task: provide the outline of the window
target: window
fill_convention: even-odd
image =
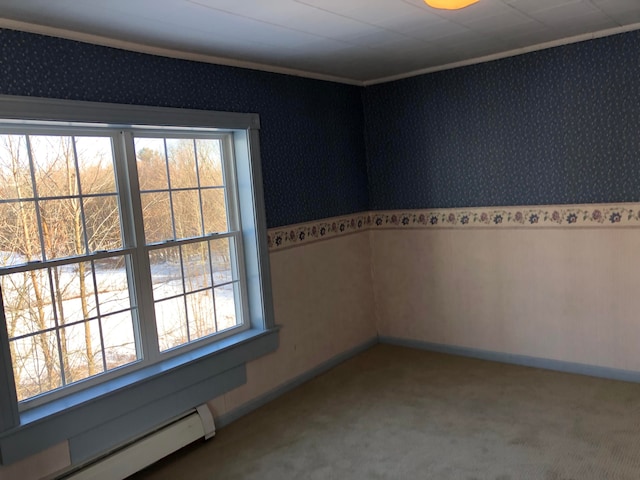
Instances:
[[[84,137],[81,130],[54,133],[26,128],[12,129],[5,125],[0,127],[0,276],[5,318],[18,399],[23,401],[138,360],[141,356],[135,342],[133,314],[128,278],[131,250],[122,239],[123,224],[113,158],[112,137],[89,132]]]
[[[231,152],[225,137],[166,137],[164,133],[162,137],[135,136],[134,140],[140,188],[145,238],[151,274],[158,341],[161,352],[208,336],[243,326],[242,315],[242,270],[238,268],[238,250],[243,249],[237,212],[236,184]]]
[[[71,102],[0,96],[0,280],[3,320],[0,324],[0,355],[6,364],[0,370],[0,451],[2,460],[21,458],[58,438],[69,439],[79,426],[42,438],[19,428],[43,424],[54,414],[75,415],[69,408],[104,399],[99,422],[104,422],[106,400],[126,405],[127,391],[142,380],[162,391],[159,400],[139,389],[135,398],[137,403],[159,401],[155,421],[163,421],[178,413],[178,403],[186,410],[209,398],[204,393],[232,387],[244,381],[244,362],[274,349],[278,343],[264,340],[274,329],[271,305],[257,135],[257,116],[251,115]],[[213,390],[198,381],[226,374]],[[20,450],[7,431],[23,435],[25,447]],[[180,402],[161,401],[179,393]]]
[[[0,276],[17,399],[26,405],[37,403],[38,397],[84,380],[134,364],[144,365],[175,348],[243,327],[243,271],[237,267],[242,249],[232,155],[228,134],[134,128],[124,131],[107,127],[77,126],[73,128],[36,125],[0,125]],[[154,309],[140,309],[144,297],[152,298]]]

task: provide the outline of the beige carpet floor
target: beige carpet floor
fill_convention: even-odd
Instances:
[[[511,479],[576,480],[640,480],[640,385],[522,367],[384,345],[378,345],[219,431],[213,440],[190,447],[164,460],[135,476],[138,480],[192,479],[196,480],[273,479],[381,479],[504,480]]]

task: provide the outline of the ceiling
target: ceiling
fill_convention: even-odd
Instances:
[[[153,53],[295,74],[359,84],[368,84],[423,72],[531,50],[533,46],[546,46],[589,38],[596,31],[601,35],[640,28],[640,0],[483,0],[460,11],[435,10],[425,5],[422,0],[73,0],[0,0],[0,27],[13,28]]]

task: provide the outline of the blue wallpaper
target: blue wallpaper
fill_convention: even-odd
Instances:
[[[0,30],[0,93],[132,104],[260,113],[262,123],[261,144],[268,227],[274,227],[375,209],[433,208],[640,201],[640,32],[633,32],[375,86],[361,88],[276,74],[154,56],[9,30]],[[366,156],[365,152],[364,117],[366,121]]]
[[[371,209],[423,208],[621,202],[640,200],[640,32],[633,32],[596,40],[574,44],[487,63],[431,74],[366,88],[365,107],[370,204]]]
[[[289,76],[154,56],[9,30],[0,30],[0,93],[4,94],[210,110],[259,113],[261,118],[261,148],[267,221],[269,227],[278,226],[368,210],[368,200],[361,88]]]

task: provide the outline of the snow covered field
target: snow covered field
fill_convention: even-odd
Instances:
[[[49,275],[47,269],[37,270],[33,273],[20,273],[2,276],[2,286],[8,330],[12,338],[36,334],[12,341],[17,386],[23,383],[30,392],[48,376],[46,348],[49,358],[54,358],[56,371],[59,378],[61,357],[66,366],[65,371],[74,373],[66,384],[88,377],[88,352],[92,355],[96,374],[137,360],[134,319],[136,315],[129,296],[127,275],[122,256],[94,262],[95,284],[90,261],[85,264],[85,301],[83,306],[79,268],[78,264],[59,267]],[[234,298],[237,282],[233,281],[229,262],[220,257],[214,260],[214,273],[197,262],[185,263],[185,280],[179,262],[162,261],[151,265],[155,311],[160,349],[166,350],[198,338],[233,327],[237,324]],[[44,301],[39,306],[33,285],[34,277]],[[51,290],[59,292],[59,301],[52,302]]]

